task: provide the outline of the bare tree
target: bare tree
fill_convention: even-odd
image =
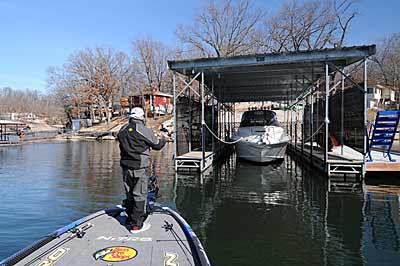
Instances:
[[[344,44],[348,31],[351,21],[356,17],[358,13],[355,10],[354,6],[357,1],[358,0],[335,0],[334,2],[335,14],[337,22],[339,27],[339,31],[340,37],[336,43],[337,48],[338,47],[342,47]]]
[[[336,0],[332,1],[328,0],[321,1],[315,0],[310,0],[303,2],[295,0],[289,0],[284,3],[276,15],[266,20],[265,25],[264,38],[260,46],[265,51],[279,52],[284,51],[293,51],[319,49],[327,47],[339,47],[343,46],[351,22],[357,14],[354,10],[354,0]]]
[[[32,113],[38,116],[42,116],[49,119],[53,121],[53,122],[57,120],[62,119],[63,115],[62,108],[60,108],[54,100],[54,96],[51,94],[42,93],[36,90],[27,89],[23,90],[18,90],[7,87],[7,88],[0,89],[0,113],[3,117],[8,119],[7,114],[12,113]]]
[[[49,76],[48,81],[48,86],[55,91],[64,100],[64,105],[77,108],[79,113],[79,107],[83,105],[88,106],[90,113],[94,113],[96,107],[100,112],[102,118],[104,110],[107,114],[107,118],[110,119],[110,114],[113,104],[114,97],[121,94],[121,91],[132,85],[132,76],[133,66],[129,58],[125,53],[113,50],[113,48],[97,47],[94,49],[87,49],[79,52],[71,56],[68,62],[60,68],[50,68],[48,72]]]
[[[257,24],[261,19],[263,15],[261,11],[253,8],[249,0],[224,0],[217,3],[210,1],[207,7],[200,9],[204,11],[196,15],[194,24],[184,26],[180,25],[176,33],[179,39],[190,48],[194,48],[204,56],[215,56],[219,57],[232,56],[247,53],[253,51],[256,41],[253,36],[256,31]]]
[[[370,67],[370,74],[371,78],[384,84],[400,88],[400,33],[396,33],[388,36],[381,41],[377,51],[376,55],[372,57],[372,63]]]
[[[147,37],[142,39],[136,40],[133,44],[133,48],[136,55],[138,64],[142,72],[142,77],[144,82],[143,87],[150,90],[155,89],[160,91],[164,91],[167,89],[168,77],[167,59],[170,59],[174,53],[171,48],[160,42]]]

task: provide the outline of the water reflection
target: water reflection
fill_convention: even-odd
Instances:
[[[203,242],[214,265],[397,265],[400,258],[399,236],[400,224],[399,201],[400,189],[397,183],[385,186],[380,185],[381,180],[376,184],[364,186],[364,190],[356,192],[328,192],[328,183],[325,177],[287,156],[284,161],[268,165],[255,165],[237,160],[234,155],[216,165],[205,174],[175,174],[172,162],[173,145],[169,145],[160,152],[154,152],[150,172],[159,176],[158,182],[161,192],[160,202],[176,208],[187,219]],[[47,233],[87,214],[119,203],[124,196],[119,163],[118,142],[51,142],[53,143],[31,144],[4,149],[0,147],[0,185],[2,189],[2,201],[0,207],[0,258],[11,254]]]
[[[393,265],[393,260],[399,258],[399,241],[400,219],[399,210],[400,212],[400,188],[398,187],[383,185],[366,185],[364,212],[364,254],[368,254],[367,260],[374,265]]]
[[[34,241],[42,236],[87,214],[116,204],[122,198],[122,186],[119,167],[119,157],[115,143],[103,145],[99,143],[83,142],[54,142],[50,143],[30,144],[14,147],[0,148],[0,185],[2,189],[2,198],[0,208],[0,258],[9,255]]]
[[[277,264],[281,265],[290,264],[302,265],[303,263],[319,265],[323,264],[323,254],[319,254],[321,245],[314,241],[324,241],[324,226],[320,223],[324,218],[324,211],[317,207],[313,209],[313,195],[321,195],[316,193],[308,193],[307,189],[311,188],[313,192],[320,190],[326,191],[322,183],[303,183],[300,177],[300,170],[294,161],[288,160],[275,164],[263,166],[246,163],[231,157],[224,163],[215,167],[212,175],[202,185],[196,177],[182,176],[178,178],[177,208],[192,222],[193,229],[199,234],[206,246],[215,265],[254,265]],[[304,249],[305,242],[309,245]],[[310,261],[310,255],[315,259]],[[288,258],[287,253],[292,254]]]
[[[368,250],[368,243],[373,243],[377,240],[369,241],[367,236],[369,229],[369,213],[366,208],[368,201],[375,202],[372,198],[364,200],[364,193],[344,192],[328,192],[328,181],[317,172],[300,165],[288,156],[283,163],[261,166],[239,161],[232,157],[225,162],[215,167],[211,175],[200,178],[195,175],[178,175],[177,197],[176,201],[177,207],[191,223],[194,229],[201,238],[211,258],[215,265],[358,265],[381,265],[382,260],[373,260],[382,256]],[[397,234],[389,228],[393,225],[400,226],[398,201],[391,197],[391,214],[395,214],[397,220],[381,218],[380,226],[391,232],[391,237],[386,238],[380,233],[376,234],[383,243],[391,245],[393,250],[397,252]],[[400,254],[396,253],[391,254],[386,247],[385,256],[391,256],[385,260],[391,265],[395,265]]]

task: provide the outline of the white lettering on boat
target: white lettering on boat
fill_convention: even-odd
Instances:
[[[179,263],[175,261],[178,259],[178,254],[174,253],[166,252],[164,254],[165,259],[164,260],[164,266],[179,266]]]
[[[150,237],[136,237],[118,236],[120,237],[112,236],[99,236],[96,240],[114,241],[138,242],[147,242],[152,241],[152,238]]]
[[[39,266],[49,266],[54,265],[56,261],[60,259],[64,254],[68,252],[68,249],[64,248],[59,248],[52,253],[43,261],[36,265]]]

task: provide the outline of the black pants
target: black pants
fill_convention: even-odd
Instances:
[[[145,168],[136,170],[131,169],[122,167],[123,173],[123,179],[126,195],[125,206],[128,217],[127,220],[127,224],[134,226],[142,227],[144,221],[146,217],[146,205],[148,185],[148,178]]]

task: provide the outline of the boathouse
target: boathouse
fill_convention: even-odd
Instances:
[[[5,145],[14,144],[17,142],[15,141],[10,140],[10,135],[17,135],[20,131],[25,129],[27,127],[26,123],[20,122],[21,121],[4,120],[0,120],[0,145],[4,146]]]
[[[372,151],[375,161],[367,162],[369,121],[367,121],[367,97],[368,79],[367,74],[368,58],[376,53],[376,45],[369,45],[306,51],[246,55],[222,58],[208,58],[168,61],[169,68],[173,71],[174,101],[174,116],[176,128],[175,137],[175,164],[177,171],[181,168],[197,168],[203,171],[210,166],[213,160],[224,154],[224,150],[235,130],[233,118],[236,104],[240,102],[261,101],[273,101],[283,103],[286,107],[284,123],[287,132],[291,137],[289,151],[330,175],[354,174],[363,177],[367,171],[386,171],[400,168],[400,156],[398,162],[391,162],[385,159],[381,152]],[[332,151],[328,148],[329,136],[334,134],[341,142],[341,147]],[[363,77],[361,83],[353,78],[354,72]],[[322,145],[317,145],[317,137],[324,139]]]

